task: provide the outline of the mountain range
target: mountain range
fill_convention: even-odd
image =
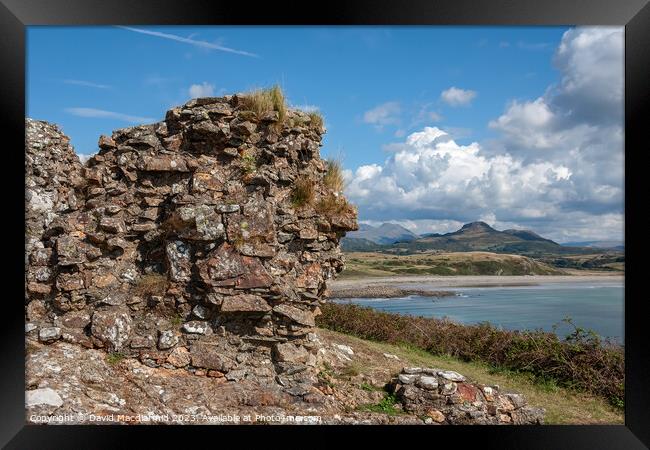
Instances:
[[[498,253],[518,254],[530,256],[580,254],[593,253],[598,246],[574,246],[562,245],[552,240],[545,238],[530,230],[521,230],[509,229],[501,231],[495,229],[484,222],[478,221],[465,224],[459,230],[445,234],[431,233],[419,236],[396,224],[383,224],[377,228],[366,224],[358,231],[350,233],[342,240],[342,246],[344,251],[384,251],[400,253],[412,253],[426,251],[464,252],[469,251],[486,251]]]
[[[345,238],[362,239],[373,242],[373,243],[383,245],[393,244],[397,242],[405,242],[420,238],[419,236],[400,225],[388,223],[384,223],[377,227],[367,224],[359,224],[359,230],[347,233]]]

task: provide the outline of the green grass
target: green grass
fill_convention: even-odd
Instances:
[[[370,392],[381,390],[366,382],[364,382],[359,385],[360,389]]]
[[[344,367],[340,372],[340,376],[349,378],[357,376],[362,372],[362,368],[358,362],[352,362]]]
[[[329,376],[334,376],[334,370],[330,364],[326,361],[324,362],[323,363],[323,369],[321,372]]]
[[[335,387],[335,383],[331,380],[335,377],[335,373],[332,367],[327,362],[323,362],[323,369],[319,371],[317,376],[320,382],[325,385],[329,386],[331,388]]]
[[[181,325],[183,321],[183,319],[177,312],[176,314],[171,316],[169,320],[170,320],[170,322],[173,326],[177,327]]]
[[[355,279],[367,277],[378,277],[391,276],[395,274],[386,270],[376,269],[373,268],[369,269],[364,268],[360,268],[346,264],[345,270],[338,275],[337,279]]]
[[[122,353],[118,352],[112,352],[108,354],[107,353],[106,360],[110,365],[116,365],[126,357],[127,356]]]
[[[364,411],[381,413],[389,415],[394,415],[403,414],[403,412],[395,407],[395,405],[398,401],[393,394],[387,394],[381,401],[376,404],[360,405],[357,409],[360,411]]]
[[[246,174],[250,174],[254,172],[257,168],[257,161],[255,155],[247,153],[246,153],[242,155],[242,167],[244,171]]]
[[[353,205],[349,204],[346,199],[342,196],[337,197],[332,193],[321,198],[315,205],[315,210],[322,215],[330,218],[334,216],[352,214],[356,214],[356,211]]]

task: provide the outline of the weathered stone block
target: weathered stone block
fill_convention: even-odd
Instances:
[[[313,313],[310,311],[303,310],[299,308],[285,304],[281,304],[274,307],[273,310],[276,313],[286,317],[302,325],[309,326],[315,326],[315,321]]]
[[[106,347],[112,350],[118,351],[123,348],[130,338],[132,327],[131,329],[132,320],[128,310],[119,308],[112,308],[105,310],[99,310],[94,312],[92,318],[91,329],[92,335],[102,341]]]
[[[276,361],[292,363],[306,363],[309,358],[309,352],[303,347],[290,342],[286,343],[279,343],[274,346],[274,354]]]
[[[166,155],[158,155],[156,156],[142,156],[138,163],[138,168],[143,171],[156,172],[188,172],[187,161],[183,158]]]
[[[271,308],[263,298],[259,296],[248,294],[242,294],[234,296],[228,296],[223,299],[220,310],[222,312],[242,312],[246,313],[249,312],[262,313],[271,311]]]
[[[171,352],[167,358],[167,362],[178,368],[184,367],[190,364],[191,358],[189,351],[184,347],[177,347]]]
[[[190,350],[191,364],[196,367],[218,370],[219,371],[225,373],[234,367],[234,362],[222,353],[217,346],[216,346],[209,343],[197,342],[192,345]]]
[[[169,268],[169,276],[172,281],[181,282],[189,282],[192,274],[191,272],[192,264],[190,246],[181,241],[171,241],[166,246],[166,255]]]
[[[50,343],[58,340],[61,336],[61,329],[58,327],[45,327],[40,329],[39,330],[39,341],[46,343]]]
[[[103,217],[100,221],[99,225],[100,229],[113,234],[124,233],[126,229],[124,222],[122,219],[115,217]]]
[[[66,313],[62,316],[61,321],[62,325],[67,328],[84,328],[91,322],[91,318],[90,314],[86,311],[74,311]]]
[[[170,330],[160,330],[158,338],[158,348],[162,350],[172,348],[179,343],[179,339],[178,335],[174,331]]]

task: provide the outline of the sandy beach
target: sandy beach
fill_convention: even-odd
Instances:
[[[417,290],[421,292],[431,291],[431,296],[440,296],[440,289],[451,288],[476,287],[501,287],[530,286],[559,283],[585,283],[603,281],[624,283],[624,275],[619,273],[597,272],[590,272],[585,274],[567,275],[535,275],[513,276],[488,276],[484,275],[476,276],[398,276],[335,280],[328,283],[330,298],[353,297],[363,298],[394,297],[413,295],[413,286],[417,284]]]

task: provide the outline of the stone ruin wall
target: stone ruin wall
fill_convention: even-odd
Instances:
[[[99,152],[82,165],[69,143],[69,139],[53,124],[26,119],[26,329],[44,343],[62,340],[137,358],[149,366],[178,367],[230,380],[253,379],[261,383],[278,383],[296,396],[307,390],[316,364],[317,342],[312,333],[328,280],[344,268],[338,243],[346,231],[357,229],[356,211],[323,180],[329,165],[318,155],[324,129],[306,113],[290,110],[282,121],[275,110],[261,115],[245,110],[240,96],[196,99],[167,112],[164,122],[118,130],[99,139]],[[295,187],[307,184],[313,188],[313,198],[296,205]]]

